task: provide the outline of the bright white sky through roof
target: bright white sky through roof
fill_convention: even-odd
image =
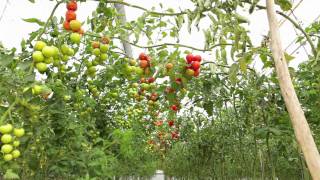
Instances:
[[[44,21],[47,19],[56,1],[40,0],[36,0],[36,3],[31,3],[27,0],[8,0],[9,3],[0,22],[0,40],[7,48],[15,47],[19,47],[22,38],[27,38],[29,33],[37,29],[39,27],[35,24],[31,24],[23,21],[22,18],[38,18]],[[312,22],[319,16],[320,0],[304,0],[298,8],[294,12],[295,16],[291,16],[293,19],[297,18],[299,23],[304,27],[308,26]],[[249,28],[254,45],[259,45],[262,39],[263,35],[266,35],[268,31],[268,24],[265,10],[261,10],[251,15]],[[144,7],[149,9],[154,6],[159,8],[158,4],[162,3],[164,7],[169,7],[174,8],[177,12],[180,9],[194,9],[193,4],[187,0],[125,0],[126,2]],[[204,40],[202,32],[198,32],[195,28],[191,35],[185,30],[180,33],[181,43],[197,47],[202,48]],[[281,36],[284,48],[288,46],[297,36],[293,27],[287,20],[281,27]],[[89,1],[88,2],[79,4],[79,10],[77,11],[78,19],[82,21],[86,20],[86,17],[91,15],[91,12],[95,10],[97,2]],[[293,55],[297,58],[292,62],[291,66],[297,66],[298,63],[307,59],[305,49],[301,48]],[[127,20],[133,20],[137,17],[142,14],[142,11],[132,8],[126,7],[127,15]],[[59,17],[64,16],[66,9],[63,5],[58,8],[55,15]],[[0,14],[1,16],[7,0],[0,0]],[[290,53],[298,47],[298,45],[291,45],[287,52]],[[142,50],[134,48],[134,55],[137,56]],[[203,21],[200,23],[204,28],[207,22]],[[309,45],[305,45],[307,51],[310,51]],[[209,54],[201,54],[204,56],[209,58]],[[296,5],[300,0],[294,0]],[[283,18],[279,17],[279,21]],[[144,45],[142,41],[140,44]]]

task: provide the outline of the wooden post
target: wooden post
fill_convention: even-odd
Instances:
[[[126,12],[123,4],[115,4],[115,7],[120,15],[119,18],[124,26],[124,24],[125,24],[127,20],[126,19]],[[125,36],[125,41],[122,41],[123,46],[126,56],[131,57],[133,56],[132,49],[131,45],[127,42],[126,41],[131,41],[130,40],[128,35],[126,38]]]
[[[314,180],[320,180],[320,156],[317,148],[311,133],[310,129],[293,86],[284,54],[282,47],[279,30],[279,26],[274,8],[274,0],[266,0],[267,8],[267,12],[269,24],[271,39],[271,48],[274,59],[277,74],[281,90],[282,95],[284,99],[293,127],[297,141],[303,152],[309,170]]]

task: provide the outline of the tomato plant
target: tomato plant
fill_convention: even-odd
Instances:
[[[86,5],[86,0],[58,0],[46,23],[34,17],[25,21],[38,24],[40,28],[30,34],[29,39],[21,41],[21,52],[0,46],[0,128],[1,144],[0,173],[4,178],[49,179],[111,179],[115,177],[151,177],[157,169],[163,169],[168,176],[187,179],[209,178],[214,179],[235,179],[244,178],[261,179],[302,177],[306,179],[310,177],[306,163],[294,138],[294,133],[284,101],[281,96],[274,69],[272,53],[266,45],[257,46],[253,44],[247,27],[248,19],[236,12],[243,9],[247,16],[254,12],[265,8],[256,1],[234,1],[198,0],[192,1],[195,8],[176,12],[171,9],[165,9],[161,12],[148,9],[122,1],[98,1],[96,11],[86,19],[79,19],[77,15],[78,8]],[[315,23],[305,30],[301,28],[305,35],[299,41],[309,43],[314,52],[310,54],[310,61],[303,64],[297,69],[290,69],[314,134],[316,142],[319,145],[319,120],[317,112],[319,108],[318,83],[318,43],[319,37],[308,37],[318,33],[319,24]],[[179,34],[184,27],[191,31],[197,29],[204,32],[205,41],[203,49],[179,43]],[[123,22],[121,13],[115,8],[114,3],[145,11],[136,21]],[[260,61],[270,73],[260,72],[253,67],[252,61]],[[276,2],[284,12],[291,9],[291,3],[286,0]],[[133,57],[119,42],[135,47],[137,57]],[[66,14],[57,14],[55,9],[65,4]],[[200,21],[209,20],[209,24],[202,27]],[[147,45],[140,45],[142,38],[147,39]],[[168,37],[178,41],[166,43]]]

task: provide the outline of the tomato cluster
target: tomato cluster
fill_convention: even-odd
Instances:
[[[22,128],[14,128],[11,124],[7,124],[5,125],[0,126],[0,130],[1,144],[0,142],[1,148],[1,152],[3,153],[3,157],[5,161],[10,161],[19,157],[21,154],[19,150],[16,148],[20,145],[20,141],[17,139],[25,135],[25,130]]]
[[[92,42],[92,55],[94,55],[94,60],[91,61],[87,60],[86,59],[87,74],[88,75],[92,77],[94,77],[96,74],[96,67],[97,65],[101,65],[107,60],[108,56],[107,51],[108,53],[109,48],[109,44],[108,46],[109,41],[102,41],[104,39],[108,39],[106,38],[102,38],[101,42],[97,41]]]
[[[68,31],[71,31],[76,32],[83,35],[84,31],[81,27],[82,26],[80,21],[77,20],[76,9],[77,11],[77,2],[74,0],[72,0],[67,3],[67,11],[65,17],[65,22],[63,24],[64,29]]]
[[[187,64],[186,69],[186,73],[189,77],[190,76],[198,77],[200,73],[200,69],[201,65],[202,57],[199,55],[188,54],[186,57],[186,62]]]
[[[34,50],[35,50],[32,55],[33,61],[36,68],[40,73],[45,73],[48,69],[48,65],[54,63],[54,60],[58,58],[59,58],[59,50],[57,47],[53,46],[47,46],[47,44],[46,43],[42,41],[37,41],[34,46]]]

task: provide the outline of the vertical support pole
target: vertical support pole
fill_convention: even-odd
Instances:
[[[296,138],[299,145],[302,150],[310,172],[314,180],[320,180],[320,156],[316,145],[312,136],[310,128],[306,119],[298,98],[294,89],[283,50],[281,42],[279,30],[279,26],[274,8],[274,0],[266,0],[268,18],[271,37],[271,48],[274,59],[275,65],[276,70],[282,95],[284,99],[286,106],[288,112],[292,123]]]
[[[120,14],[119,19],[121,20],[122,24],[125,24],[126,22],[126,14],[125,10],[124,5],[120,4],[115,4],[115,7],[118,13]],[[132,51],[132,47],[131,46],[128,42],[129,41],[129,37],[126,37],[126,41],[122,41],[123,47],[126,54],[126,56],[131,57],[133,57]]]

